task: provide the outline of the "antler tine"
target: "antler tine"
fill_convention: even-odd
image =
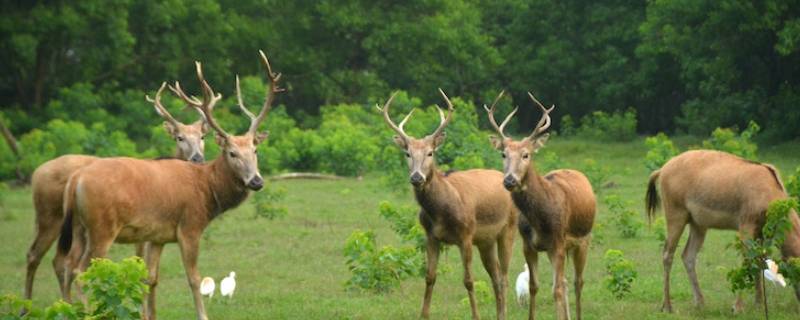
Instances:
[[[259,53],[266,72],[270,82],[269,92],[257,117],[253,117],[251,112],[247,115],[251,117],[251,124],[248,132],[254,135],[260,124],[265,118],[267,114],[271,109],[276,94],[285,90],[277,86],[281,76],[281,73],[274,73],[267,57],[263,50],[259,50]]]
[[[213,117],[211,113],[215,104],[222,98],[221,94],[215,94],[205,79],[202,72],[202,67],[200,62],[195,62],[196,64],[197,75],[203,89],[204,97],[202,103],[193,97],[189,98],[180,87],[180,85],[176,80],[175,90],[172,90],[175,92],[192,107],[201,112],[209,126],[215,130],[218,134],[226,138],[226,139],[232,136],[222,129]]]
[[[157,113],[163,118],[174,125],[176,125],[179,123],[167,110],[161,103],[160,98],[161,100],[161,95],[167,84],[166,82],[162,82],[162,84],[155,96],[155,99],[150,98],[148,94],[145,96],[147,101],[152,103]]]
[[[240,108],[251,120],[251,121],[257,117],[245,107],[242,97],[240,87],[240,82],[239,77],[240,76],[236,75],[236,92],[237,96],[238,104]]]
[[[487,108],[484,104],[484,108],[487,112],[490,123],[502,138],[506,138],[508,137],[504,134],[504,130],[506,126],[510,121],[518,110],[517,106],[512,112],[508,114],[501,124],[498,126],[496,121],[494,118],[494,112],[496,109],[496,105],[503,96],[505,91],[503,89],[493,102],[491,107]]]
[[[439,92],[444,99],[448,107],[448,112],[446,118],[441,108],[437,104],[437,110],[439,111],[440,119],[440,124],[438,128],[434,132],[431,136],[436,136],[441,134],[444,129],[449,123],[452,118],[452,114],[454,109],[453,104],[441,88],[438,88]]]
[[[543,116],[538,122],[536,126],[531,134],[528,138],[534,138],[541,134],[548,129],[551,124],[551,119],[549,115],[554,109],[556,105],[552,105],[549,109],[544,106],[531,92],[528,92],[529,97],[540,107],[543,112]]]
[[[396,125],[391,119],[389,115],[389,108],[391,104],[397,95],[399,91],[395,91],[386,102],[382,108],[376,104],[377,109],[382,112],[384,119],[388,126],[396,132],[401,138],[408,141],[410,137],[406,134],[403,128],[406,122],[410,117],[413,112],[413,108],[409,114],[404,117],[403,121],[401,121],[400,126]]]

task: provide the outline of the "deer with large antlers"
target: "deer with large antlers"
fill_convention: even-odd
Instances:
[[[33,291],[33,284],[38,267],[42,259],[59,235],[64,221],[63,204],[64,190],[70,175],[98,159],[97,157],[81,155],[64,155],[44,163],[35,170],[32,176],[33,201],[36,215],[36,226],[34,240],[27,253],[27,266],[24,295],[26,299],[31,299]],[[204,147],[203,138],[207,131],[208,127],[203,117],[191,124],[185,124],[175,119],[160,102],[160,96],[164,86],[162,86],[154,100],[146,95],[146,99],[152,103],[156,111],[165,121],[163,125],[176,142],[176,154],[173,158],[200,163],[204,161]],[[53,267],[60,287],[64,276],[64,261],[67,250],[58,250],[53,260]],[[137,255],[142,256],[144,251],[142,245],[137,245]]]
[[[438,128],[431,134],[419,140],[405,133],[403,127],[412,114],[413,110],[397,125],[389,117],[389,108],[396,94],[392,95],[381,110],[386,124],[398,134],[394,136],[394,143],[404,152],[408,162],[410,181],[420,207],[419,220],[426,233],[426,287],[421,314],[422,318],[428,318],[440,250],[443,244],[455,245],[459,248],[464,269],[463,281],[468,293],[473,319],[479,319],[473,288],[472,262],[473,246],[478,248],[483,265],[491,278],[495,295],[497,319],[506,319],[506,301],[507,275],[512,252],[514,230],[518,214],[508,193],[501,188],[502,174],[495,170],[476,169],[446,174],[437,169],[434,154],[437,149],[442,146],[445,136],[444,130],[452,118],[453,105],[441,89],[441,94],[448,105],[447,116],[438,108],[441,120]]]
[[[521,212],[519,226],[524,245],[523,250],[530,274],[529,287],[530,300],[529,307],[529,319],[535,319],[535,298],[538,288],[538,282],[536,273],[538,262],[538,252],[546,251],[553,267],[554,279],[553,291],[558,319],[570,319],[566,292],[565,261],[567,252],[572,254],[575,271],[574,287],[576,299],[576,318],[581,319],[581,292],[583,285],[583,273],[586,263],[593,224],[596,212],[596,201],[591,185],[585,175],[578,171],[566,169],[554,170],[541,177],[536,171],[533,156],[546,142],[549,136],[546,132],[551,122],[549,113],[556,107],[546,108],[529,92],[530,97],[542,110],[544,114],[530,135],[520,141],[515,141],[504,134],[504,129],[518,109],[514,109],[499,126],[494,118],[497,103],[505,92],[501,92],[490,107],[484,106],[491,124],[500,136],[492,136],[490,140],[494,148],[502,152],[505,177],[502,184],[509,191],[514,202]]]
[[[258,170],[256,148],[268,135],[257,131],[270,109],[276,94],[282,90],[277,86],[280,75],[273,72],[266,56],[261,51],[261,57],[270,82],[267,97],[258,115],[245,111],[251,119],[250,127],[244,135],[233,136],[222,129],[213,117],[211,109],[221,98],[204,79],[200,63],[195,64],[204,95],[203,101],[185,94],[177,81],[172,90],[190,105],[203,113],[209,125],[216,133],[216,143],[220,146],[222,154],[211,163],[200,165],[168,160],[152,161],[123,158],[102,159],[82,169],[70,178],[65,201],[65,210],[68,216],[74,215],[74,233],[63,232],[61,237],[71,235],[72,241],[71,256],[85,245],[78,269],[85,270],[91,258],[104,257],[113,242],[130,243],[151,242],[147,258],[150,291],[145,308],[147,318],[155,319],[155,288],[158,282],[158,264],[164,244],[177,241],[193,297],[198,319],[207,319],[202,297],[199,290],[200,277],[197,265],[200,238],[203,231],[214,218],[243,202],[251,190],[261,190],[264,182]],[[67,288],[74,275],[68,271]],[[239,107],[246,111],[244,103],[240,100]]]
[[[663,202],[663,209],[666,221],[667,235],[662,254],[663,272],[663,302],[661,310],[665,312],[673,312],[670,296],[670,278],[673,256],[683,232],[689,225],[689,235],[682,257],[692,288],[695,305],[703,307],[704,298],[699,286],[695,267],[698,253],[703,245],[706,233],[710,229],[737,230],[743,240],[761,237],[761,230],[766,220],[767,210],[771,201],[789,198],[776,168],[768,164],[749,161],[728,153],[709,150],[691,150],[683,153],[671,159],[660,169],[653,172],[650,177],[646,195],[646,210],[651,220],[659,204]],[[793,209],[790,215],[792,227],[787,233],[781,252],[785,258],[800,257],[800,218]],[[738,295],[733,308],[735,312],[742,311],[742,295]],[[760,302],[762,285],[756,284],[756,302]],[[800,301],[800,286],[795,285],[796,298]],[[658,189],[662,190],[659,200]]]

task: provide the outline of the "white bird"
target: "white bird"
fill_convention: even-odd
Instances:
[[[236,285],[235,276],[236,276],[235,272],[231,271],[228,277],[225,277],[220,283],[220,292],[222,296],[227,296],[231,298],[232,298]]]
[[[214,279],[210,277],[204,277],[201,282],[200,287],[200,291],[203,296],[209,296],[209,299],[213,298],[213,295],[215,291],[216,285]]]
[[[517,301],[519,305],[524,305],[529,297],[529,281],[530,277],[528,267],[526,263],[524,266],[524,271],[519,274],[516,281],[516,287]]]
[[[786,283],[783,275],[779,273],[778,266],[773,260],[767,258],[766,263],[768,268],[763,271],[766,279],[771,281],[783,287],[786,287]]]

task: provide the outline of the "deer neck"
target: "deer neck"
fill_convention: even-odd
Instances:
[[[792,226],[791,230],[787,234],[787,236],[783,245],[782,251],[783,257],[794,258],[800,258],[800,219],[797,213],[793,210],[790,215]]]
[[[415,196],[420,206],[430,215],[447,214],[451,214],[454,203],[460,203],[460,197],[456,189],[452,186],[438,169],[434,168],[428,180],[419,187],[414,187]]]
[[[522,187],[512,192],[512,198],[517,206],[528,220],[531,226],[538,234],[538,236],[546,238],[549,235],[557,234],[556,231],[561,229],[562,219],[562,214],[555,197],[555,189],[550,181],[538,174],[533,165],[530,165],[524,179],[521,183]]]
[[[208,205],[209,209],[209,218],[212,219],[228,210],[236,207],[242,203],[249,195],[249,191],[231,168],[223,156],[220,156],[210,164],[209,169],[210,178],[209,183],[209,189],[210,197]]]

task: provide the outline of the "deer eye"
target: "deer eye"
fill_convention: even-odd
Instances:
[[[432,151],[427,154],[428,157],[432,157],[433,156],[433,152]]]
[[[527,153],[523,155],[523,159],[529,159],[529,153],[528,155]]]
[[[237,156],[237,154],[235,152],[231,151],[230,150],[229,155],[232,158],[236,158]]]
[[[501,153],[501,155],[504,160],[507,156],[505,152]]]
[[[405,156],[408,158],[412,157],[411,156],[409,152],[405,152]]]
[[[177,141],[182,142],[184,141],[184,138],[182,136],[178,136],[176,139]]]

